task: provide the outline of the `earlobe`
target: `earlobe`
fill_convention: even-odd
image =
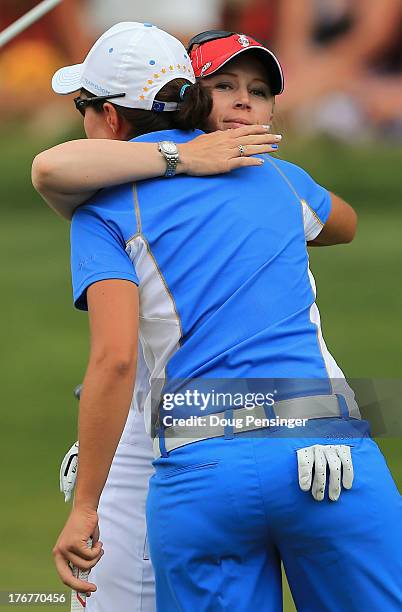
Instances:
[[[108,124],[113,134],[116,135],[118,128],[118,117],[112,113],[108,115]]]
[[[120,127],[120,123],[118,114],[116,110],[112,104],[106,103],[104,106],[104,111],[106,114],[106,121],[111,132],[115,135],[118,133]]]
[[[128,139],[129,135],[132,131],[132,127],[122,115],[120,115],[116,108],[110,103],[105,103],[103,108],[105,114],[105,118],[110,134],[108,137],[118,140],[124,140]]]

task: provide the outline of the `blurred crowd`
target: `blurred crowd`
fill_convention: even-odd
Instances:
[[[34,130],[61,130],[75,119],[71,99],[64,100],[52,94],[49,78],[60,65],[81,62],[87,51],[99,34],[115,23],[130,20],[152,22],[180,38],[185,44],[194,33],[210,29],[221,29],[245,33],[255,37],[276,52],[284,68],[286,83],[285,93],[277,100],[277,110],[288,126],[305,133],[322,132],[347,140],[374,138],[402,139],[402,0],[103,0],[63,0],[58,6],[22,34],[0,49],[0,105],[2,122],[24,121]],[[0,0],[0,31],[38,4],[40,0]]]

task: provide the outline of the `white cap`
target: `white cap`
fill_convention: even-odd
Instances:
[[[177,78],[183,78],[195,84],[195,77],[189,57],[183,45],[175,38],[166,32],[149,23],[123,22],[112,26],[97,40],[82,63],[62,68],[55,73],[52,80],[52,87],[55,92],[63,95],[72,93],[83,88],[97,96],[105,96],[121,93],[126,95],[115,99],[118,105],[130,108],[161,111],[177,109],[177,103],[166,103],[155,101],[157,94],[164,85]]]

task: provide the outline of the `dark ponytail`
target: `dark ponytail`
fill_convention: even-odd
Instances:
[[[199,128],[203,129],[205,125],[212,108],[212,99],[208,89],[201,86],[199,81],[187,87],[183,92],[183,99],[179,106],[179,110],[175,113],[174,122],[176,128],[184,130]],[[179,94],[180,95],[181,86],[180,85]],[[161,92],[159,92],[158,97],[159,98]]]
[[[148,133],[164,130],[175,129],[185,130],[204,129],[208,117],[212,109],[212,99],[208,89],[203,87],[198,83],[192,84],[188,80],[179,78],[169,82],[158,92],[156,99],[161,102],[177,102],[179,106],[177,111],[166,111],[160,112],[129,108],[114,104],[113,105],[121,116],[130,124],[131,129],[127,137],[129,139]],[[104,101],[98,105],[94,105],[95,110],[102,112]],[[93,94],[83,90],[88,97],[93,97]],[[180,95],[182,92],[182,100]]]

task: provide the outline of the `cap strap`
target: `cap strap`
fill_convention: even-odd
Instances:
[[[157,112],[176,111],[178,108],[178,103],[174,102],[162,102],[155,99],[153,103],[152,108],[151,110]]]

